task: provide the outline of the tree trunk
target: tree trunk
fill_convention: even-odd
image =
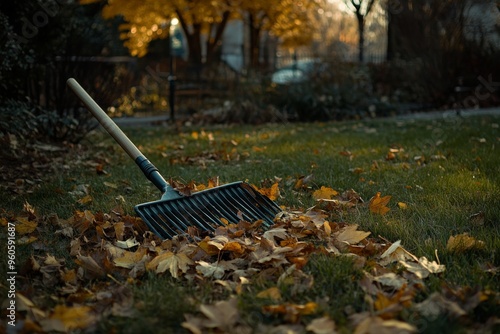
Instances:
[[[392,19],[393,14],[391,13],[389,7],[387,10],[387,38],[386,57],[386,61],[391,62],[394,58],[394,26],[393,17]]]
[[[230,16],[230,12],[227,11],[223,13],[222,19],[220,23],[216,24],[216,29],[215,34],[213,38],[211,38],[211,30],[209,33],[206,46],[207,53],[206,57],[207,63],[220,60],[221,59],[217,59],[217,53],[224,31]]]
[[[248,20],[249,33],[250,41],[250,66],[253,68],[258,68],[260,64],[259,62],[260,48],[260,36],[261,30],[260,25],[257,25],[253,14],[249,13]]]
[[[362,15],[357,13],[356,15],[358,24],[359,42],[358,46],[359,50],[358,59],[360,63],[364,63],[364,23],[365,25],[364,16]]]

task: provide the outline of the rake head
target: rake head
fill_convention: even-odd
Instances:
[[[231,223],[237,223],[241,220],[252,221],[262,219],[264,227],[268,227],[272,225],[275,217],[281,210],[279,206],[267,197],[259,193],[251,186],[243,181],[232,183],[198,192],[192,195],[178,198],[160,200],[137,205],[134,210],[146,223],[152,232],[163,238],[171,238],[186,231],[188,227],[193,226],[198,228],[202,231],[214,231],[217,226],[224,225],[222,217]]]

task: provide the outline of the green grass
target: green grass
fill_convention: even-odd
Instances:
[[[223,126],[200,129],[185,129],[178,134],[169,128],[128,128],[124,130],[166,178],[204,183],[211,177],[218,177],[222,183],[243,180],[258,184],[267,179],[280,178],[281,198],[276,202],[287,207],[304,209],[315,205],[310,192],[324,185],[341,192],[353,188],[366,202],[378,192],[392,196],[389,206],[392,210],[385,216],[375,216],[363,208],[329,217],[334,220],[351,224],[360,224],[360,228],[391,241],[401,240],[405,248],[416,255],[434,259],[436,250],[446,269],[442,279],[432,278],[427,282],[428,294],[440,289],[443,285],[480,287],[500,292],[498,276],[484,271],[486,265],[500,266],[500,186],[499,117],[486,117],[446,120],[404,121],[384,120],[313,124],[281,124],[257,126]],[[86,139],[74,160],[103,163],[106,175],[98,175],[93,165],[77,163],[53,176],[32,194],[14,197],[2,192],[0,199],[5,212],[20,213],[24,201],[28,202],[44,215],[56,214],[63,218],[69,218],[75,210],[108,211],[120,205],[131,215],[136,204],[159,199],[160,193],[144,177],[135,165],[107,135],[99,131]],[[212,286],[191,286],[163,277],[150,276],[133,289],[140,315],[132,326],[128,319],[112,318],[101,324],[102,331],[119,328],[118,332],[135,332],[137,328],[147,332],[182,332],[183,313],[191,311],[199,304],[217,300],[222,292]],[[335,300],[335,303],[326,303],[323,310],[341,326],[347,324],[345,309],[350,304],[357,312],[366,310],[362,292],[354,281],[361,274],[348,260],[334,261],[324,256],[315,256],[303,270],[314,277],[313,295],[292,294],[286,287],[281,287],[284,299],[293,302],[312,300]],[[262,316],[259,310],[264,302],[254,297],[255,293],[269,287],[269,282],[260,282],[240,295],[242,309],[246,311],[248,324],[256,321],[252,315],[259,314],[258,320],[274,324],[278,319]],[[485,243],[485,249],[461,254],[450,254],[446,249],[447,240],[452,235],[466,232]],[[82,206],[70,192],[82,184],[88,184],[93,202]],[[49,253],[64,254],[67,246],[47,235],[41,236]],[[299,177],[314,174],[308,190],[296,190],[293,186]],[[484,212],[484,225],[474,225],[467,217],[478,212]],[[444,319],[428,325],[437,330],[447,328],[453,321]],[[499,306],[492,305],[481,310],[477,317],[496,313]],[[35,252],[27,246],[19,251],[22,262]],[[385,160],[390,148],[400,148],[393,160]],[[397,202],[405,202],[409,209],[399,210]],[[343,150],[351,152],[351,157],[342,155]],[[117,189],[107,186],[104,182],[116,185]]]

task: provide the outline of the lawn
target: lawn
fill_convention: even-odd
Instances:
[[[16,224],[16,326],[24,326],[26,332],[71,331],[134,333],[263,333],[404,332],[451,333],[471,331],[492,332],[500,330],[500,282],[498,278],[500,261],[500,117],[494,116],[436,118],[432,120],[387,119],[330,123],[292,123],[255,126],[216,126],[203,128],[137,127],[123,129],[166,178],[192,188],[243,180],[276,197],[284,213],[277,218],[276,225],[265,231],[252,221],[218,228],[216,236],[193,232],[165,242],[152,235],[134,214],[133,205],[159,199],[161,195],[113,140],[101,130],[93,132],[80,145],[40,145],[29,148],[44,160],[6,163],[3,168],[14,175],[1,194],[1,225]],[[10,285],[1,284],[2,296],[9,296]],[[8,268],[7,256],[1,260],[1,268]],[[8,244],[7,232],[2,234],[2,243]],[[280,193],[270,190],[276,183]]]

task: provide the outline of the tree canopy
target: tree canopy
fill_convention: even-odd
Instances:
[[[148,53],[148,45],[153,40],[167,37],[171,19],[177,18],[186,38],[189,49],[189,60],[196,64],[211,60],[220,44],[222,36],[228,22],[233,19],[239,18],[244,20],[249,28],[251,38],[258,38],[250,43],[257,47],[259,35],[264,30],[281,39],[283,45],[292,47],[307,44],[313,36],[314,22],[309,19],[309,11],[316,10],[321,6],[322,0],[318,0],[305,2],[288,0],[280,0],[271,3],[265,0],[226,0],[222,1],[200,0],[175,0],[171,1],[139,0],[110,0],[103,9],[102,14],[104,18],[110,18],[121,15],[126,22],[120,27],[122,31],[121,37],[132,55],[141,57]],[[81,0],[82,5],[100,1],[101,0]]]

